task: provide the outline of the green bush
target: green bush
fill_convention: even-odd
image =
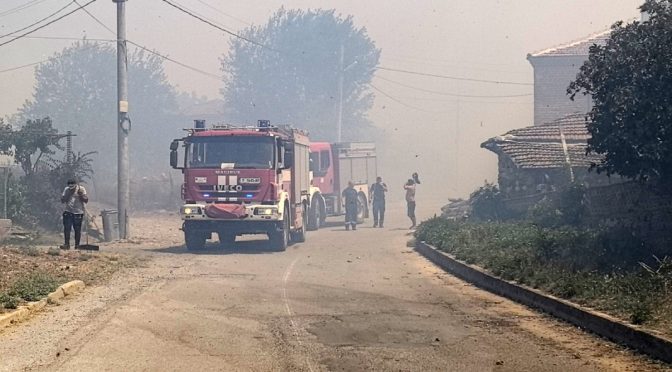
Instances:
[[[609,229],[597,230],[567,226],[556,228],[543,227],[533,223],[482,223],[451,221],[435,217],[420,224],[415,234],[417,240],[429,243],[461,260],[487,268],[495,275],[540,289],[557,296],[612,312],[629,319],[634,323],[643,323],[651,320],[662,301],[672,294],[672,259],[657,259],[652,250],[637,237],[627,231]]]
[[[21,278],[14,283],[7,294],[12,297],[16,297],[26,301],[35,301],[39,300],[55,290],[59,285],[59,281],[51,275],[44,273],[36,272]]]

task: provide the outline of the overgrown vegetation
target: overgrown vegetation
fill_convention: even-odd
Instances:
[[[39,226],[50,229],[55,229],[59,227],[61,209],[60,196],[64,186],[69,178],[76,178],[83,182],[92,176],[93,170],[91,165],[93,153],[84,153],[72,154],[68,159],[67,154],[61,159],[54,158],[58,150],[64,150],[60,143],[65,136],[57,132],[52,125],[52,121],[48,118],[37,120],[28,120],[21,128],[15,129],[8,125],[0,124],[3,139],[0,143],[0,153],[13,155],[23,171],[23,175],[19,177],[11,175],[8,182],[8,217],[17,223],[32,227]]]
[[[648,15],[648,21],[618,22],[612,26],[610,37],[604,46],[591,45],[588,59],[581,68],[576,80],[571,83],[567,91],[572,99],[578,94],[590,95],[593,103],[589,116],[588,130],[591,136],[588,142],[588,151],[604,155],[603,160],[596,167],[598,172],[605,172],[643,181],[659,180],[668,185],[672,185],[672,145],[669,134],[672,129],[672,112],[669,108],[672,101],[670,61],[672,57],[672,0],[646,0],[640,9]]]
[[[668,334],[672,334],[672,266],[671,251],[658,251],[645,244],[642,239],[624,230],[592,229],[568,226],[558,227],[545,227],[532,223],[463,222],[434,218],[421,224],[415,234],[416,239],[426,242],[467,262],[487,268],[495,275],[543,290],[554,295],[608,312],[637,324],[646,323],[659,324]]]
[[[27,302],[40,300],[53,291],[58,287],[60,283],[58,279],[46,273],[40,272],[35,272],[18,279],[6,293],[0,293],[0,305],[7,309],[15,309],[22,300]]]

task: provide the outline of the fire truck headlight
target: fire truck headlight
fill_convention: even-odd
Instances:
[[[274,214],[277,214],[277,207],[259,207],[255,208],[254,213],[256,215],[266,216],[270,216]]]
[[[183,207],[182,210],[182,214],[187,215],[196,215],[201,214],[201,208],[199,207]]]

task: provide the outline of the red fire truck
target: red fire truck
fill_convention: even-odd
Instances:
[[[309,139],[305,132],[285,126],[273,127],[268,121],[260,120],[257,126],[241,127],[222,125],[206,128],[204,120],[196,120],[194,128],[188,130],[188,135],[171,143],[170,163],[173,168],[181,169],[184,176],[182,191],[183,204],[180,211],[187,250],[198,250],[203,248],[207,240],[215,233],[223,245],[232,244],[239,234],[267,234],[273,249],[283,251],[291,241],[300,242],[305,241],[307,212],[310,207],[311,193],[317,190],[310,185],[309,160]],[[184,160],[178,162],[180,146]]]
[[[313,194],[308,215],[308,230],[316,229],[323,224],[326,217],[345,214],[341,193],[347,185],[348,181],[352,181],[359,195],[358,222],[360,223],[369,216],[368,203],[368,187],[374,183],[377,173],[376,150],[374,143],[338,143],[316,142],[310,144],[310,169],[312,173],[312,185],[320,191]]]

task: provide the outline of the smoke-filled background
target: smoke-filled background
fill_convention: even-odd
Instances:
[[[517,0],[437,1],[309,1],[305,0],[226,2],[211,0],[182,0],[174,2],[232,31],[259,38],[263,27],[282,7],[289,12],[295,9],[335,9],[334,14],[357,30],[364,29],[374,51],[366,60],[345,50],[343,66],[359,61],[348,73],[370,74],[366,85],[349,87],[364,103],[371,98],[371,107],[361,118],[344,118],[344,139],[373,139],[378,144],[380,173],[394,191],[414,172],[421,174],[423,199],[439,206],[450,197],[465,197],[485,180],[496,180],[496,156],[478,146],[486,139],[514,128],[533,124],[532,70],[525,55],[603,30],[615,21],[636,18],[641,0],[582,0],[560,1]],[[230,120],[251,120],[255,109],[259,109],[259,118],[284,121],[250,102],[235,104],[237,108],[249,103],[254,110],[240,113],[222,101],[232,93],[223,80],[231,78],[231,46],[246,47],[246,43],[194,18],[160,0],[128,0],[127,7],[128,39],[162,55],[158,56],[131,46],[130,98],[132,169],[135,178],[169,175],[167,147],[170,139],[183,136],[181,129],[206,112]],[[28,118],[50,116],[56,128],[80,134],[74,140],[75,151],[98,150],[93,162],[99,184],[114,185],[116,164],[116,101],[114,43],[103,41],[93,46],[97,39],[114,39],[116,6],[109,1],[99,1],[65,19],[16,42],[0,47],[0,115],[17,124]],[[0,5],[0,34],[10,33],[69,4],[70,0],[4,0]],[[325,109],[328,115],[313,114],[312,131],[318,139],[332,140],[336,125],[335,100],[334,107]],[[99,61],[87,61],[82,48],[100,48]],[[79,75],[87,84],[101,80],[93,91],[66,77]],[[85,110],[94,103],[108,106],[92,115]],[[371,124],[366,130],[351,130],[355,120]],[[378,69],[358,71],[377,60]],[[277,94],[278,86],[269,81],[268,90]],[[58,54],[58,59],[34,65]],[[337,46],[324,53],[339,54]],[[87,62],[86,74],[77,65]],[[291,48],[291,39],[284,41],[284,48]],[[113,188],[98,187],[113,195]],[[325,74],[324,83],[334,85]],[[30,3],[30,9],[19,8]],[[316,108],[307,104],[305,110]]]

